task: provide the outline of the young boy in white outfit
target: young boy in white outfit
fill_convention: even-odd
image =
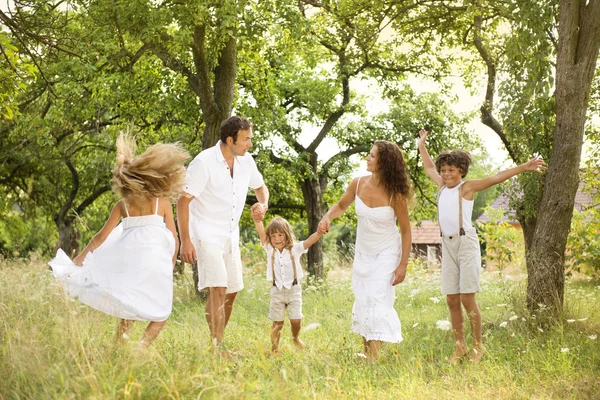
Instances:
[[[306,345],[299,339],[302,319],[302,295],[300,281],[303,276],[300,260],[301,255],[307,252],[310,247],[320,239],[323,233],[315,232],[307,239],[301,242],[296,242],[291,226],[285,219],[278,217],[272,219],[265,230],[262,221],[262,216],[253,214],[254,222],[260,238],[261,245],[267,253],[267,269],[266,274],[267,278],[272,284],[270,292],[271,297],[269,318],[273,321],[271,336],[272,351],[277,352],[280,339],[280,334],[284,324],[285,310],[287,309],[292,331],[293,343],[302,350]]]
[[[544,161],[536,157],[526,163],[500,172],[493,176],[477,180],[461,181],[467,175],[471,160],[469,153],[461,150],[444,151],[437,157],[435,165],[427,151],[425,143],[428,132],[421,129],[418,144],[426,173],[440,188],[438,199],[438,216],[442,237],[442,294],[447,295],[447,302],[450,312],[450,317],[455,339],[455,352],[449,359],[450,364],[456,364],[469,354],[469,361],[478,363],[486,350],[482,342],[481,313],[475,298],[475,293],[480,291],[479,282],[479,273],[481,266],[481,258],[478,238],[475,230],[471,224],[474,194],[506,180],[524,171],[536,171],[545,165]],[[463,317],[461,303],[467,312],[472,332],[472,351],[468,350],[465,340],[463,328]]]

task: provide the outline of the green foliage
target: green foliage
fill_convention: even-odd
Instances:
[[[493,209],[488,207],[485,212],[491,221],[479,225],[481,238],[486,245],[485,260],[487,266],[499,271],[503,271],[510,266],[524,267],[525,255],[523,237],[521,231],[515,228],[509,223],[502,221],[506,211],[501,208]]]
[[[597,173],[599,165],[597,154],[600,148],[597,144],[591,152],[591,156],[586,164],[586,168],[583,171],[581,179],[584,184],[582,191],[590,196],[592,200],[590,204],[584,206],[581,211],[575,210],[571,223],[571,231],[567,243],[567,249],[565,257],[566,266],[571,270],[592,275],[600,273],[600,179]]]

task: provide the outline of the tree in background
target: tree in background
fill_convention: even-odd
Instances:
[[[539,154],[549,161],[548,170],[541,179],[531,176],[519,177],[523,195],[520,201],[513,204],[522,227],[525,240],[528,276],[527,303],[531,311],[546,307],[555,317],[562,310],[564,295],[564,256],[577,187],[587,108],[600,45],[600,1],[588,1],[548,0],[519,2],[475,2],[461,10],[473,21],[459,31],[463,39],[463,48],[474,48],[487,68],[487,79],[485,101],[481,108],[482,121],[498,134],[513,161],[518,164],[533,154]]]

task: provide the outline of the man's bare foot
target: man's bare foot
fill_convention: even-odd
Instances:
[[[305,345],[299,338],[293,338],[293,341],[294,345],[300,349],[305,349],[306,346]]]
[[[481,359],[485,353],[485,347],[482,345],[478,345],[473,347],[470,353],[469,360],[471,362],[475,364],[480,363]]]
[[[467,356],[469,352],[468,348],[465,346],[456,345],[455,352],[452,356],[449,357],[448,362],[452,365],[456,365],[460,362]]]

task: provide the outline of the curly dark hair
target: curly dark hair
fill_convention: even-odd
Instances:
[[[413,192],[411,183],[409,178],[407,166],[400,148],[394,143],[383,140],[378,140],[373,143],[377,147],[378,153],[378,170],[380,171],[381,181],[385,191],[391,196],[400,194],[409,201],[412,197]]]
[[[437,172],[440,173],[441,167],[444,165],[454,166],[461,170],[461,175],[464,179],[468,173],[469,168],[471,164],[471,157],[469,153],[463,150],[450,150],[441,152],[436,159],[435,163]]]

